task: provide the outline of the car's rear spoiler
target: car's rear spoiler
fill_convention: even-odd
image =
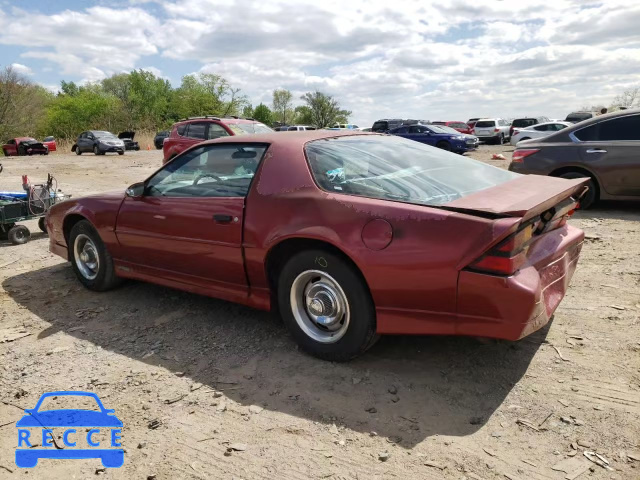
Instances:
[[[508,182],[475,193],[458,199],[441,206],[446,209],[468,213],[479,212],[488,216],[503,217],[522,217],[523,221],[537,216],[570,197],[578,200],[586,193],[588,178],[566,179],[533,175],[524,175]]]

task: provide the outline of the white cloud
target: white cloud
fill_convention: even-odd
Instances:
[[[33,70],[29,67],[25,65],[18,63],[12,63],[11,66],[13,70],[20,74],[25,75],[33,75]]]
[[[364,124],[385,116],[461,120],[480,115],[508,116],[542,114],[557,118],[585,104],[605,103],[622,90],[640,82],[640,3],[620,0],[586,2],[579,0],[548,0],[473,2],[464,0],[404,2],[400,5],[385,1],[247,0],[130,0],[127,8],[93,7],[78,11],[67,10],[52,16],[29,11],[30,23],[17,25],[8,21],[0,32],[0,44],[21,46],[27,49],[21,58],[55,64],[58,70],[50,73],[52,82],[62,77],[96,80],[113,73],[146,65],[143,69],[177,78],[189,72],[177,70],[182,59],[201,64],[200,71],[221,74],[256,102],[270,103],[273,88],[290,88],[296,99],[306,91],[318,88],[337,97],[344,107],[354,111],[354,122]],[[162,73],[148,56],[157,54],[164,56]]]

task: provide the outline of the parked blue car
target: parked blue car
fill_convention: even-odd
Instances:
[[[436,125],[429,125],[418,124],[414,125],[403,125],[392,130],[388,133],[413,140],[439,148],[457,153],[463,153],[477,148],[477,140],[470,136],[464,135],[457,132],[454,134]]]

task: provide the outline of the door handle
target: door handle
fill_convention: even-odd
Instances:
[[[595,153],[607,153],[607,150],[595,148],[596,149],[590,149],[586,150],[586,153],[590,154]]]
[[[233,219],[234,218],[230,215],[222,214],[215,214],[214,216],[213,214],[213,219],[218,223],[230,223]]]

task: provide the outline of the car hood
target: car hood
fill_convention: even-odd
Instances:
[[[443,205],[443,207],[461,211],[476,211],[501,216],[521,217],[526,220],[540,214],[569,197],[579,198],[584,191],[588,178],[568,179],[535,175],[523,175],[509,181],[455,200]]]
[[[69,426],[74,427],[121,427],[123,424],[116,416],[96,411],[82,410],[49,410],[23,416],[16,424],[17,427],[65,427]]]
[[[129,139],[133,140],[135,136],[135,132],[133,131],[126,131],[118,134],[118,138],[121,139]]]

